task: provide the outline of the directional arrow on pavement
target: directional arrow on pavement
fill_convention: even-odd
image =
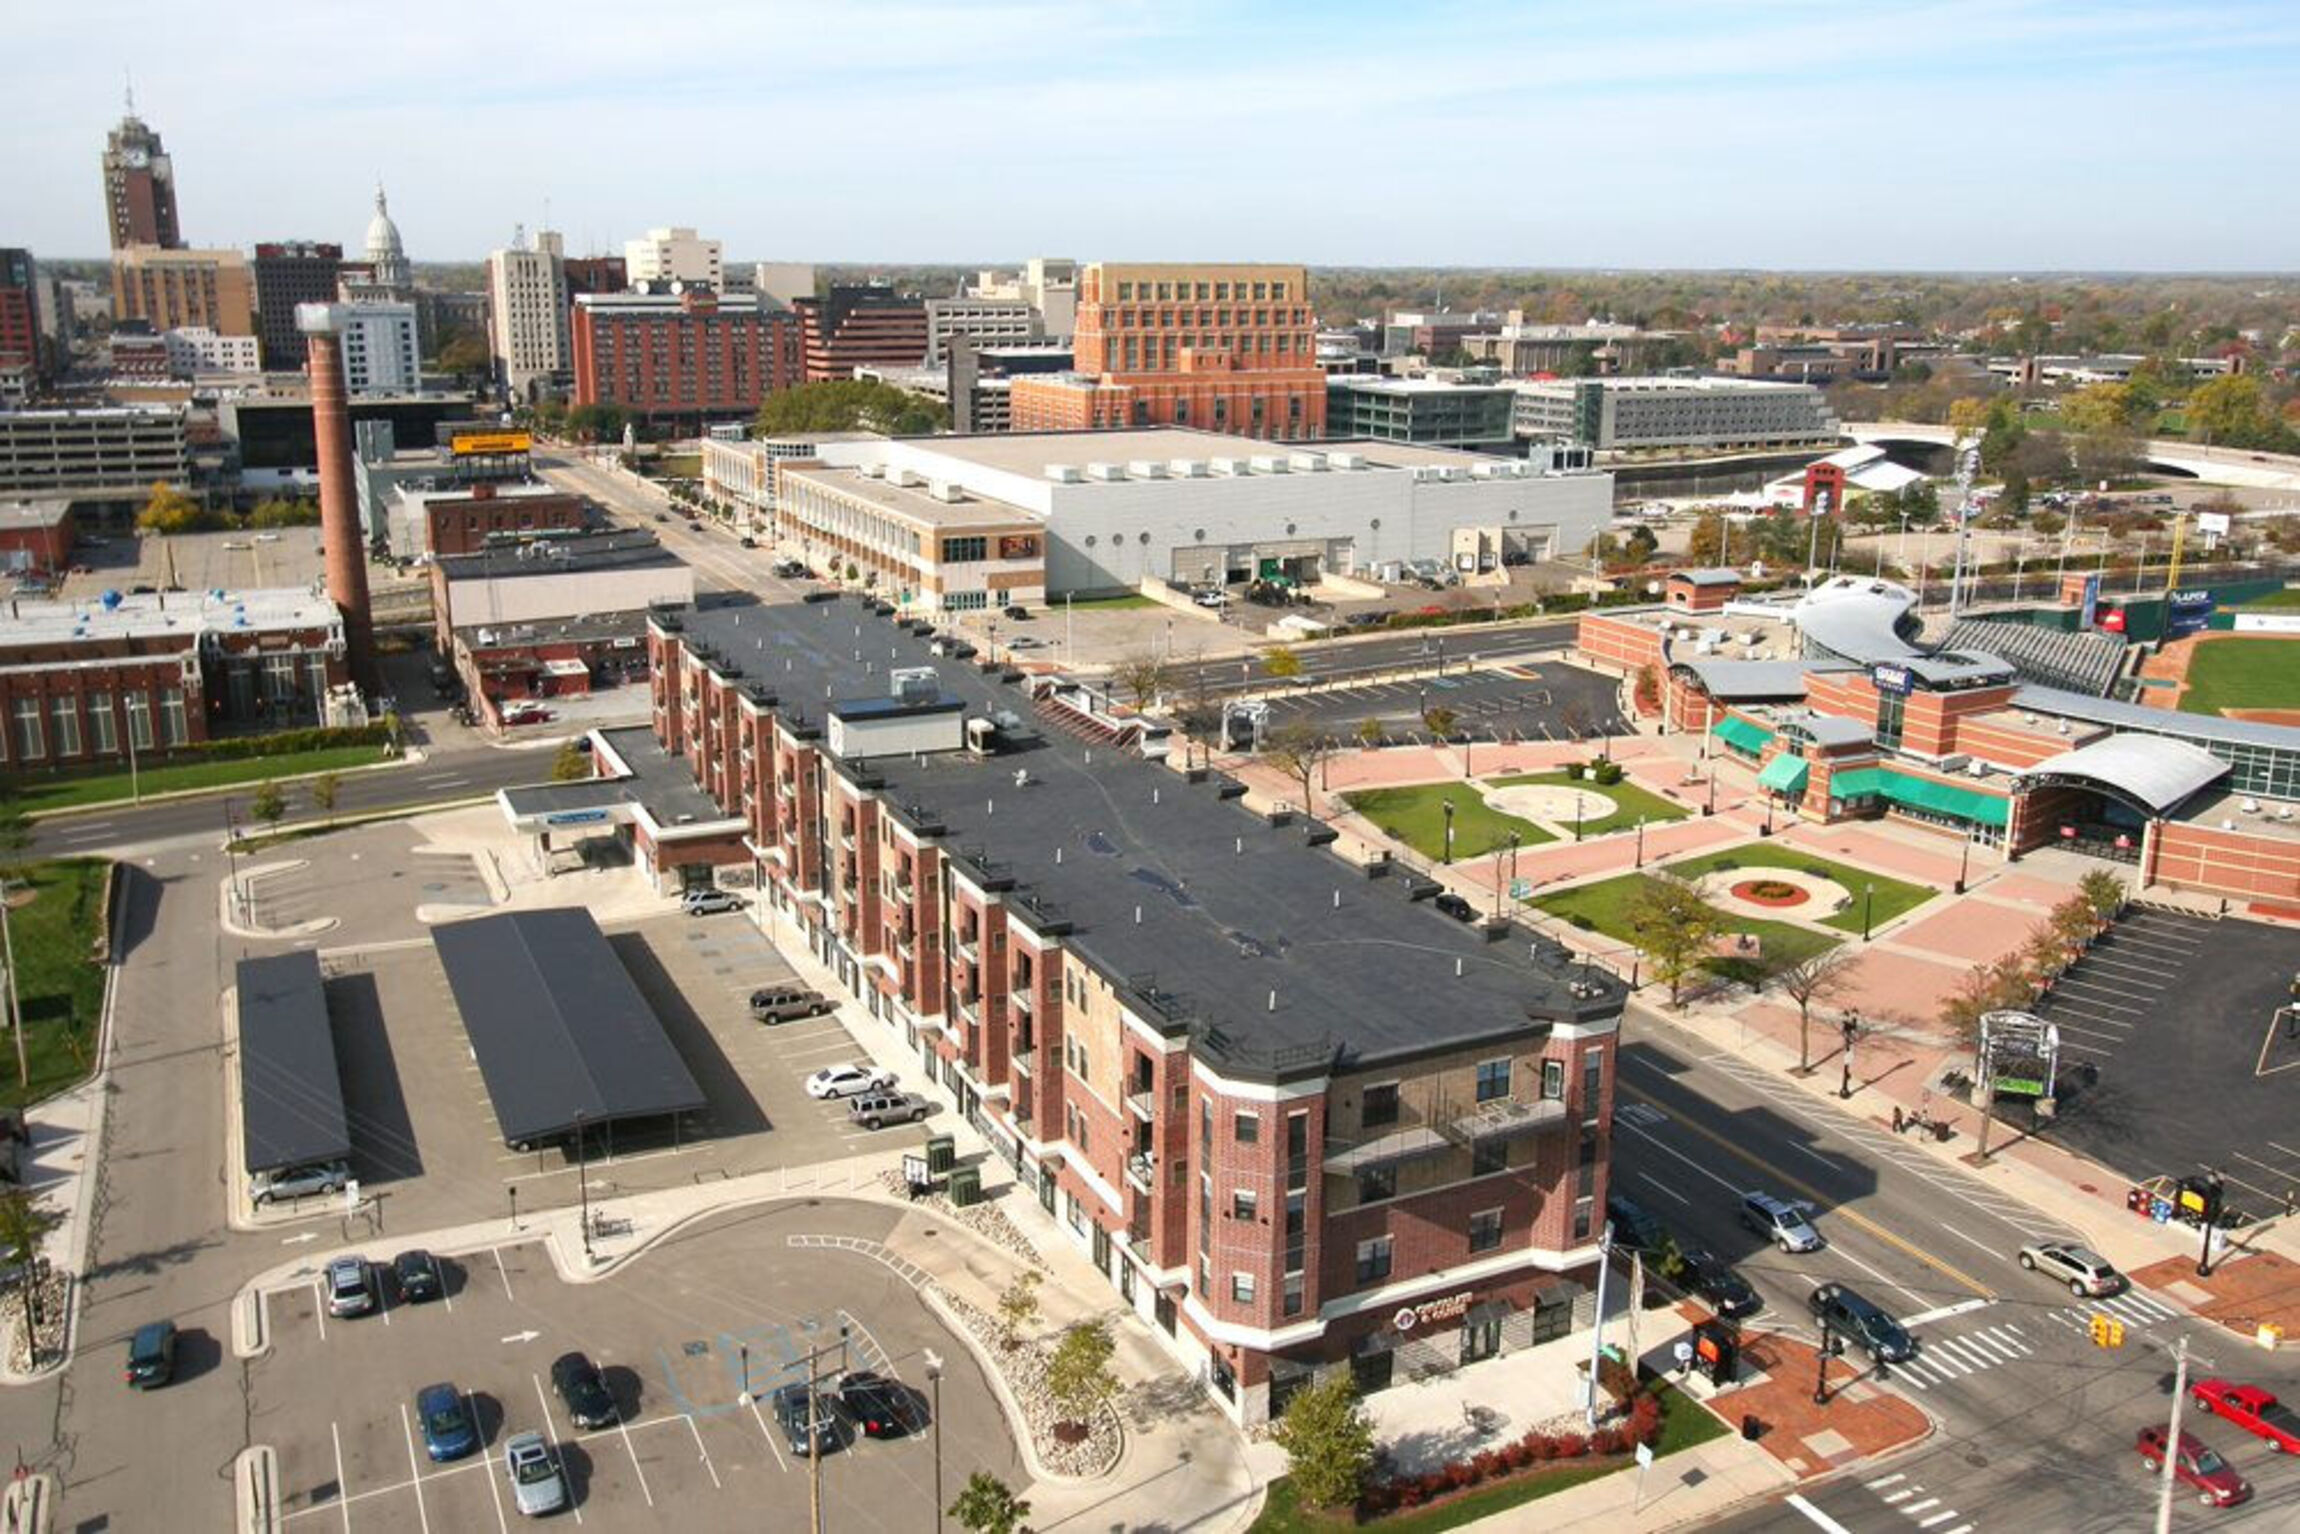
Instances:
[[[523,1343],[537,1339],[541,1334],[537,1331],[531,1329],[504,1337],[499,1340],[504,1344]]]
[[[281,1244],[291,1245],[308,1243],[317,1240],[318,1236],[316,1232],[306,1232],[282,1239]]]

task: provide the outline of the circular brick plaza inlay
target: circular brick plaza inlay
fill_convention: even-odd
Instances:
[[[1809,891],[1796,884],[1774,879],[1758,879],[1739,882],[1730,887],[1730,893],[1734,898],[1756,905],[1775,908],[1788,908],[1807,903],[1812,897]]]

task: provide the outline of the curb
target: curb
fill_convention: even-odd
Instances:
[[[362,766],[289,774],[269,779],[255,778],[241,783],[153,793],[134,798],[108,800],[95,803],[26,812],[25,819],[36,824],[83,815],[137,810],[150,806],[248,792],[266,780],[283,784],[303,782],[332,774],[369,773],[422,765],[429,757],[421,748],[407,747],[399,756]],[[259,757],[241,760],[263,760]]]
[[[1108,1478],[1123,1459],[1129,1442],[1123,1419],[1108,1400],[1101,1404],[1101,1410],[1109,1415],[1116,1435],[1116,1446],[1109,1462],[1090,1474],[1072,1475],[1052,1471],[1039,1457],[1027,1417],[995,1359],[989,1356],[969,1326],[949,1306],[940,1293],[940,1286],[930,1279],[917,1290],[924,1304],[946,1328],[959,1338],[987,1377],[1011,1425],[1019,1453],[1034,1480],[1056,1485],[1085,1485]]]
[[[0,1494],[0,1528],[11,1534],[45,1534],[51,1526],[54,1492],[53,1478],[45,1472],[35,1472],[10,1481],[4,1494]]]
[[[280,1527],[276,1452],[270,1445],[251,1445],[236,1457],[232,1470],[237,1528],[250,1534],[269,1534]]]

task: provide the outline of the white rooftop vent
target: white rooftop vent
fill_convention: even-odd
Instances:
[[[1365,461],[1362,455],[1350,452],[1336,452],[1327,455],[1327,460],[1330,467],[1336,470],[1355,470],[1365,468]]]
[[[958,503],[966,498],[960,486],[948,481],[936,480],[928,483],[927,492],[931,498],[943,503]]]
[[[1276,455],[1256,455],[1250,460],[1252,472],[1260,474],[1281,474],[1289,471],[1289,465],[1285,459]]]
[[[914,471],[904,468],[889,467],[886,474],[888,482],[898,487],[909,488],[918,486],[921,482],[921,476]]]
[[[1123,466],[1112,462],[1091,462],[1086,467],[1086,476],[1092,480],[1110,482],[1122,480],[1125,476]]]
[[[1471,466],[1471,474],[1473,478],[1488,479],[1500,476],[1506,471],[1507,466],[1498,462],[1481,463]]]
[[[1328,461],[1324,454],[1313,452],[1302,452],[1290,455],[1290,464],[1294,470],[1302,472],[1324,472],[1328,467]]]
[[[885,477],[886,471],[885,465],[877,462],[866,462],[857,466],[857,472],[860,477],[870,479],[877,479]]]
[[[1079,468],[1071,464],[1047,464],[1043,471],[1044,477],[1055,483],[1072,484],[1080,483],[1083,477]]]
[[[1214,475],[1228,477],[1242,476],[1249,471],[1245,460],[1233,457],[1217,457],[1209,461],[1209,468]]]
[[[1207,476],[1209,467],[1205,461],[1192,459],[1178,458],[1170,461],[1168,466],[1170,474],[1178,478],[1198,478]]]
[[[1151,480],[1162,479],[1166,476],[1167,466],[1161,462],[1150,460],[1137,460],[1128,462],[1127,473],[1130,478],[1140,480]]]

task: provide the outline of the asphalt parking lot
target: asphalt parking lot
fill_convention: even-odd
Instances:
[[[2274,1018],[2300,965],[2300,933],[2241,920],[2213,920],[2150,907],[2133,907],[2059,982],[2039,1010],[2062,1034],[2061,1077],[2071,1081],[2049,1135],[2135,1179],[2219,1169],[2232,1205],[2255,1218],[2281,1211],[2300,1183],[2300,1044]]]
[[[844,1104],[808,1098],[803,1079],[826,1065],[864,1057],[837,1014],[768,1028],[751,1021],[746,1003],[753,988],[792,978],[792,971],[762,934],[739,915],[695,919],[673,915],[609,930],[607,936],[705,1094],[705,1114],[676,1126],[626,1131],[593,1146],[586,1173],[590,1201],[608,1205],[619,1195],[779,1169],[803,1168],[917,1142],[934,1122],[873,1132],[850,1125]],[[578,1201],[578,1163],[560,1146],[516,1153],[506,1146],[444,972],[428,941],[329,955],[323,966],[354,1153],[352,1170],[373,1203],[366,1228],[405,1233],[509,1217],[514,1201],[527,1210]],[[267,1222],[332,1216],[341,1206],[332,1198],[272,1210]]]
[[[905,1212],[874,1205],[813,1206],[803,1200],[731,1213],[676,1237],[597,1284],[562,1284],[539,1246],[520,1244],[465,1253],[455,1260],[446,1299],[348,1320],[325,1317],[315,1286],[296,1286],[268,1297],[271,1349],[248,1368],[249,1441],[276,1449],[282,1521],[290,1527],[432,1530],[506,1529],[518,1519],[505,1479],[501,1446],[518,1431],[545,1432],[574,1492],[574,1521],[606,1528],[748,1529],[803,1526],[810,1467],[786,1448],[767,1401],[775,1386],[806,1377],[869,1368],[903,1383],[920,1430],[898,1439],[854,1442],[822,1457],[822,1492],[830,1528],[915,1531],[932,1521],[933,1430],[926,1353],[940,1356],[944,1500],[977,1468],[1018,1484],[1024,1476],[992,1393],[966,1350],[888,1267],[852,1253],[790,1248],[794,1233],[884,1237]],[[413,1405],[417,1390],[440,1381],[464,1391],[480,1430],[481,1453],[439,1465],[427,1459]],[[578,1349],[599,1366],[624,1420],[611,1427],[578,1433],[548,1382],[552,1359]],[[382,1243],[365,1254],[382,1263],[392,1254]]]
[[[1477,740],[1575,739],[1627,732],[1619,715],[1619,680],[1558,661],[1543,660],[1399,681],[1338,687],[1267,698],[1273,726],[1303,720],[1351,741],[1365,720],[1380,722],[1390,740],[1404,744],[1428,738],[1423,720],[1429,710],[1442,706],[1456,714],[1457,729]]]

